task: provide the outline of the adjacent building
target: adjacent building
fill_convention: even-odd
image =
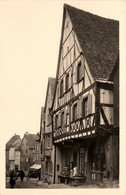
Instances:
[[[43,125],[41,124],[41,127],[45,127],[40,129],[42,130],[40,130],[43,137],[43,147],[44,153],[43,155],[44,161],[42,166],[44,166],[44,178],[45,178],[52,183],[53,183],[54,179],[54,149],[52,137],[52,128],[53,128],[52,124],[53,120],[52,115],[50,111],[50,110],[52,107],[52,103],[54,92],[55,82],[55,78],[49,78],[48,81],[46,96],[45,103],[45,107],[43,109],[42,115],[44,115],[44,117],[42,117],[41,123],[44,123]]]
[[[81,177],[85,177],[87,182],[102,182],[102,175],[109,180],[114,178],[118,178],[118,171],[114,171],[119,169],[118,164],[118,154],[119,152],[118,147],[113,148],[116,143],[115,134],[118,139],[118,134],[114,127],[114,108],[118,113],[118,106],[114,107],[115,102],[114,97],[115,90],[114,89],[113,84],[117,79],[110,80],[110,75],[117,61],[119,50],[119,21],[104,18],[78,9],[68,5],[64,5],[63,19],[59,54],[55,88],[53,101],[52,103],[53,125],[53,141],[55,148],[55,166],[54,181],[57,183],[65,178],[69,178],[73,173],[74,168],[76,168],[76,176]],[[65,180],[67,183],[69,180]]]
[[[38,164],[40,163],[41,165],[40,156],[40,144],[37,143],[39,142],[35,142],[39,139],[39,135],[37,134],[29,134],[27,131],[24,135],[23,139],[22,137],[21,148],[21,171],[22,169],[25,173],[26,176],[28,173],[29,168],[36,163]]]
[[[21,150],[20,146],[21,144],[21,140],[20,136],[15,134],[7,143],[6,146],[6,175],[8,176],[10,171],[13,170],[15,171],[13,172],[18,172],[16,171],[20,170],[20,166]]]

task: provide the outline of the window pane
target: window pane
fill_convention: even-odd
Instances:
[[[83,112],[82,110],[83,117],[87,116],[88,112],[88,106],[87,102],[88,98],[84,98],[86,99],[83,99]]]

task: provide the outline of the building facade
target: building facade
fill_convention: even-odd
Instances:
[[[114,98],[113,81],[109,81],[110,74],[114,67],[118,56],[119,48],[119,25],[118,21],[103,18],[75,8],[68,5],[64,5],[63,21],[62,26],[61,38],[55,88],[52,107],[53,119],[53,141],[55,148],[55,153],[54,182],[59,183],[59,177],[62,181],[65,177],[73,177],[74,167],[76,171],[75,175],[79,177],[85,177],[87,182],[102,182],[102,178],[107,178],[109,180],[114,178],[114,170],[119,168],[113,158],[119,152],[117,148],[114,148],[115,141],[114,136],[116,132],[114,128]]]
[[[9,175],[9,172],[12,170],[14,170],[15,173],[17,171],[20,170],[20,166],[21,154],[21,149],[20,147],[21,143],[21,139],[19,135],[15,135],[7,142],[6,147],[6,175]]]
[[[39,146],[36,141],[36,139],[37,141],[39,136],[36,134],[29,134],[27,131],[24,135],[23,139],[22,137],[21,148],[21,171],[22,169],[25,173],[25,175],[28,175],[29,168],[37,162],[37,163],[41,162],[40,159],[40,150]]]
[[[44,169],[44,175],[43,179],[47,180],[52,183],[53,183],[54,177],[54,148],[52,140],[52,114],[50,112],[51,106],[52,108],[52,103],[54,91],[55,83],[55,78],[49,78],[48,81],[46,96],[45,102],[45,106],[42,111],[41,115],[41,123],[40,134],[42,134],[42,141],[43,145],[42,150],[44,150],[43,158],[43,162],[44,161],[42,165]]]

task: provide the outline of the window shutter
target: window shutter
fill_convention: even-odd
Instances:
[[[63,124],[66,125],[66,110],[64,110],[64,120]]]
[[[57,98],[61,97],[60,96],[60,88],[58,84],[57,86]]]
[[[59,121],[58,127],[61,126],[61,111],[58,116],[58,123]]]
[[[63,79],[63,93],[66,92],[66,73]]]
[[[88,114],[91,114],[92,112],[92,94],[89,94],[88,97]]]
[[[71,88],[71,71],[69,71],[69,88]]]
[[[79,82],[78,81],[78,66],[79,65],[75,66],[75,83]]]
[[[79,99],[77,105],[77,118],[81,118],[82,116],[82,99]]]
[[[81,62],[81,67],[82,77],[86,76],[85,75],[85,70],[84,59],[82,57]]]
[[[53,116],[53,127],[55,130],[55,121],[56,123],[55,119],[56,121],[56,116]]]
[[[71,107],[71,121],[73,121],[73,104]]]
[[[77,67],[75,63],[74,62],[74,67],[73,80],[73,84],[76,84],[77,82],[77,77],[78,79],[77,72]]]

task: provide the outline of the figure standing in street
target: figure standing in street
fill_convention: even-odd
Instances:
[[[10,184],[11,188],[14,188],[16,181],[15,182],[16,178],[16,177],[14,173],[14,171],[13,169],[10,173]]]
[[[21,182],[23,182],[24,176],[24,171],[22,169],[20,175]]]

